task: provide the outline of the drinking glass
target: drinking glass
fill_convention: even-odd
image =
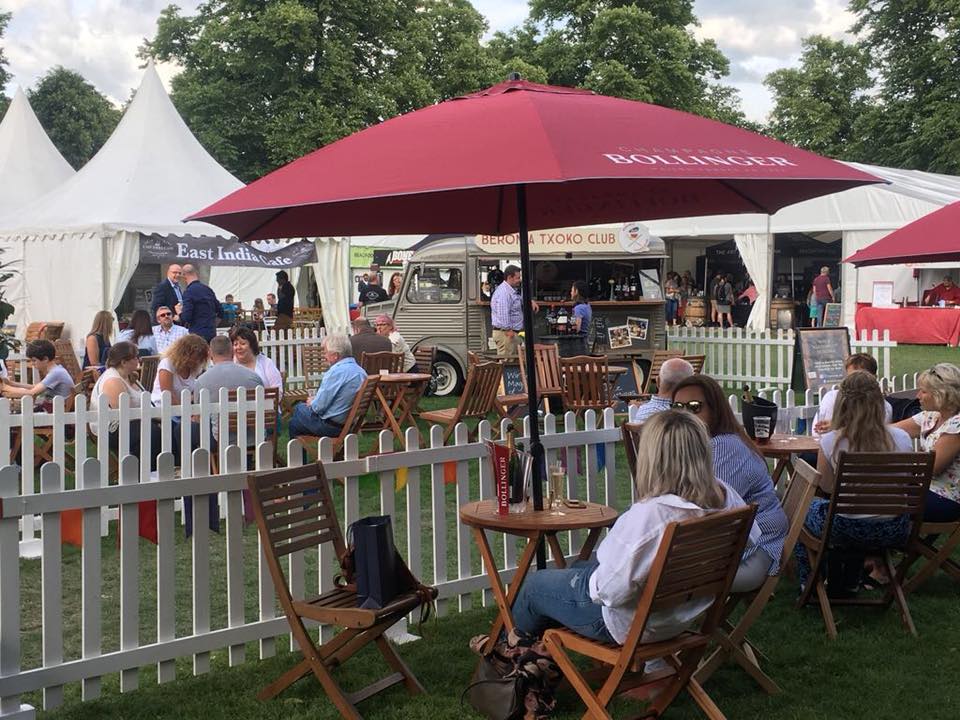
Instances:
[[[548,494],[550,503],[549,506],[551,510],[559,510],[562,506],[564,495],[564,490],[566,475],[563,465],[559,462],[556,462],[549,467],[549,490]]]
[[[761,445],[764,445],[768,443],[770,439],[771,429],[771,417],[754,417],[753,421],[754,427],[754,433],[757,443]]]

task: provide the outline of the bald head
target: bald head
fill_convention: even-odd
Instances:
[[[683,380],[693,375],[694,370],[691,364],[682,358],[671,358],[663,363],[661,367],[658,383],[658,395],[662,397],[672,398],[673,392],[676,386]]]
[[[194,265],[190,264],[184,264],[182,267],[182,274],[184,279],[189,283],[199,278],[197,269]]]

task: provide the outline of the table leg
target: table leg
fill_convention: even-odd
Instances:
[[[536,550],[543,534],[537,531],[533,536],[528,538],[528,543],[522,554],[512,581],[506,594],[490,548],[483,529],[473,528],[474,538],[479,548],[488,575],[491,581],[491,588],[498,606],[499,612],[491,628],[485,648],[484,653],[490,652],[493,648],[502,629],[506,626],[508,631],[513,630],[514,626],[511,609],[519,590],[536,554]]]
[[[600,536],[601,528],[591,528],[578,556],[578,560],[588,560],[592,554],[594,548]]]
[[[423,437],[417,424],[411,417],[412,412],[426,388],[427,381],[421,381],[421,382],[409,385],[400,392],[393,405],[392,412],[397,419],[397,423],[401,428],[406,422],[415,429],[419,438],[423,443]]]
[[[777,458],[771,478],[775,488],[779,487],[780,480],[790,461],[789,455],[786,458],[782,457]]]
[[[390,430],[394,433],[394,440],[403,443],[403,433],[395,418],[390,404],[382,393],[379,385],[375,391],[384,413],[386,422],[384,428],[388,425]]]
[[[555,565],[558,569],[562,569],[566,568],[566,561],[561,547],[557,538],[556,533],[550,533],[546,535],[546,539],[551,549],[553,556]]]

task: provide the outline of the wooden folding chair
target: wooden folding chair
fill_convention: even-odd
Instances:
[[[53,342],[55,350],[55,358],[58,363],[65,368],[70,375],[74,383],[79,383],[82,375],[82,370],[78,359],[70,342],[64,339],[58,339]]]
[[[339,435],[333,439],[333,457],[337,457],[342,450],[345,439],[350,434],[360,434],[363,421],[370,406],[374,399],[379,382],[379,375],[369,375],[359,389]],[[317,459],[317,452],[319,437],[311,435],[296,436],[301,442],[307,457],[311,462]]]
[[[433,366],[435,362],[437,353],[435,346],[431,345],[419,344],[413,351],[418,372],[432,375],[433,370]]]
[[[359,702],[402,682],[411,694],[425,693],[424,689],[384,636],[387,630],[406,615],[437,596],[436,588],[428,588],[422,595],[415,589],[406,592],[379,610],[359,608],[355,587],[338,587],[320,595],[302,599],[292,596],[282,559],[290,553],[330,543],[337,558],[345,558],[346,548],[322,464],[316,463],[307,466],[250,474],[247,481],[264,554],[280,603],[303,657],[301,661],[261,691],[257,698],[264,700],[274,697],[298,680],[312,672],[342,716],[354,720],[362,718],[356,707]],[[374,643],[393,673],[353,693],[345,693],[330,671],[345,662],[370,643]],[[304,621],[333,625],[342,628],[329,642],[316,644]]]
[[[303,387],[285,388],[282,401],[282,412],[284,416],[289,416],[297,402],[305,402],[310,393],[309,388],[318,386],[321,375],[329,368],[324,359],[322,344],[310,344],[302,346],[302,373],[304,377]]]
[[[759,666],[758,651],[746,636],[772,596],[792,557],[795,544],[803,527],[808,509],[820,480],[820,474],[806,462],[798,460],[792,479],[782,501],[782,506],[789,522],[788,534],[785,538],[778,573],[768,577],[758,589],[748,593],[732,594],[726,604],[722,621],[712,634],[717,647],[695,672],[694,678],[703,685],[724,662],[731,660],[740,665],[767,694],[780,693],[780,688]],[[743,603],[747,608],[734,626],[729,619],[735,609]]]
[[[576,356],[567,358],[560,358],[559,363],[563,380],[563,402],[565,410],[571,410],[578,414],[588,409],[600,411],[614,405],[613,384],[610,380],[608,363],[606,356]]]
[[[419,418],[429,423],[441,424],[446,427],[443,442],[446,443],[458,423],[469,418],[485,419],[488,414],[495,411],[497,392],[502,378],[503,364],[496,362],[482,362],[473,365],[469,368],[464,388],[456,407],[430,411],[420,413]]]
[[[388,351],[370,353],[366,352],[361,353],[360,363],[361,367],[370,375],[378,374],[383,370],[392,373],[398,373],[403,372],[403,365],[404,357],[403,353],[396,353]]]
[[[159,365],[160,355],[148,355],[140,358],[140,364],[139,377],[140,383],[147,392],[152,391]]]
[[[705,363],[706,355],[691,355],[689,356],[682,356],[682,359],[686,360],[693,368],[695,374],[701,374]]]
[[[543,636],[546,646],[567,680],[585,703],[587,711],[584,717],[596,720],[612,718],[606,708],[615,695],[632,688],[667,679],[667,684],[652,701],[642,717],[659,717],[682,690],[686,689],[709,718],[722,720],[724,715],[692,676],[722,616],[724,601],[735,576],[756,508],[749,506],[668,525],[639,599],[636,612],[625,642],[620,646],[586,638],[568,629],[548,629]],[[706,609],[690,629],[671,639],[647,643],[640,642],[651,615],[698,599],[704,602]],[[569,656],[570,651],[593,659],[599,666],[592,674],[603,683],[595,691]],[[662,657],[672,669],[673,673],[644,675],[645,661]]]
[[[796,604],[802,608],[816,595],[829,638],[836,639],[837,633],[831,605],[867,605],[888,607],[896,600],[904,625],[913,636],[917,634],[906,600],[903,588],[904,575],[912,560],[907,549],[915,547],[922,519],[925,499],[932,475],[933,455],[925,453],[849,453],[841,452],[837,466],[834,489],[821,535],[817,536],[804,526],[799,537],[810,558],[811,574]],[[833,521],[837,514],[854,515],[910,516],[912,523],[911,533],[906,543],[879,548],[862,548],[866,551],[882,551],[890,581],[881,597],[832,598],[828,596],[822,575]],[[899,550],[908,553],[896,567],[893,563],[890,550]]]
[[[637,454],[641,437],[642,427],[642,423],[632,423],[626,422],[621,425],[621,432],[624,444],[625,453],[628,466],[630,473],[630,478],[634,478],[636,474],[636,466]]]
[[[563,393],[563,385],[559,362],[558,346],[550,344],[534,344],[534,351],[537,385],[537,396],[540,401],[546,403],[549,408],[550,399],[561,400]],[[513,417],[517,414],[522,414],[522,408],[528,404],[528,385],[525,353],[521,351],[518,356],[518,360],[522,384],[525,392],[521,393],[498,395],[497,400],[497,408],[503,417]],[[520,412],[514,413],[519,406]]]
[[[652,394],[659,379],[660,370],[664,362],[672,358],[684,356],[682,352],[678,350],[655,350],[651,361],[651,365],[644,383],[642,394]]]
[[[908,578],[903,587],[905,593],[912,592],[939,570],[944,571],[956,581],[960,581],[960,564],[951,558],[954,551],[960,544],[960,523],[939,523],[925,522],[920,525],[917,541],[909,548],[911,566],[920,558],[926,559],[916,572]],[[938,548],[935,541],[942,536],[946,538]]]
[[[280,387],[264,387],[264,394],[265,409],[264,413],[265,439],[271,444],[273,461],[275,465],[279,465],[277,419],[280,406]],[[230,412],[228,416],[227,424],[228,428],[228,439],[219,438],[217,442],[225,442],[230,445],[238,444],[237,435],[239,424],[237,412]],[[210,455],[213,474],[219,474],[219,453],[214,452]],[[236,389],[229,389],[227,395],[227,403],[233,403],[237,402],[238,393]],[[249,434],[254,430],[255,415],[248,413],[246,426]],[[249,458],[252,462],[256,455],[256,447],[252,442],[246,445]],[[254,392],[248,391],[247,397],[252,398]],[[212,401],[217,402],[219,397],[211,397]],[[247,467],[252,467],[252,463]],[[217,425],[219,427],[219,419]]]

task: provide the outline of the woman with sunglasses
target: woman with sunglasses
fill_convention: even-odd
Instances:
[[[757,547],[746,550],[731,592],[744,592],[758,588],[768,576],[778,574],[788,522],[777,496],[764,459],[737,420],[719,384],[711,378],[703,375],[694,375],[678,383],[673,392],[673,408],[689,411],[706,426],[711,439],[714,472],[716,477],[734,489],[748,504],[755,503],[758,507],[756,521],[762,535]]]
[[[538,635],[550,627],[567,627],[582,635],[606,642],[625,642],[637,605],[637,601],[649,574],[663,534],[669,524],[743,506],[744,502],[733,490],[716,479],[711,466],[710,440],[703,426],[689,414],[666,410],[646,421],[637,457],[634,484],[638,501],[622,514],[597,549],[595,559],[579,561],[569,568],[541,570],[528,576],[522,585],[512,610],[516,627],[527,634]],[[710,603],[694,598],[667,611],[654,613],[646,627],[641,641],[647,643],[669,639],[684,631]],[[758,535],[755,525],[749,542],[756,542]]]
[[[417,371],[416,363],[416,359],[408,344],[401,334],[396,329],[393,318],[385,314],[381,314],[376,317],[373,322],[376,333],[389,339],[394,353],[402,353],[404,357],[403,364],[403,370],[408,373]]]
[[[923,411],[894,425],[905,431],[913,438],[919,438],[921,450],[935,454],[933,477],[925,505],[924,519],[929,522],[954,522],[960,520],[960,368],[950,363],[939,363],[920,375],[918,382],[918,399]]]

